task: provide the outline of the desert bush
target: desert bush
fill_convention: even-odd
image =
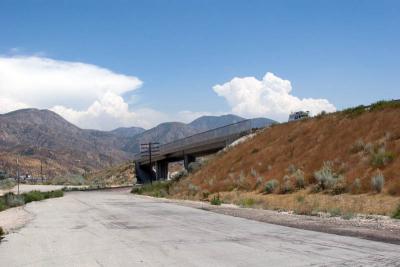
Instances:
[[[400,219],[400,204],[399,204],[393,213],[391,217],[395,219]]]
[[[189,163],[188,168],[188,172],[190,173],[194,173],[198,171],[201,167],[202,166],[200,162],[194,161],[196,162],[193,162]]]
[[[382,190],[384,186],[385,179],[383,174],[382,172],[378,170],[376,174],[377,175],[372,176],[371,180],[371,184],[372,190],[378,193],[380,193]]]
[[[208,190],[204,190],[202,193],[202,198],[203,200],[208,199],[208,198],[210,194],[210,192]]]
[[[220,199],[219,195],[214,196],[216,195],[214,195],[210,202],[211,205],[221,205],[222,203],[221,199]]]
[[[297,169],[293,174],[293,176],[295,179],[295,184],[297,189],[301,189],[305,187],[305,182],[304,173],[301,169]]]
[[[364,150],[365,144],[363,140],[361,139],[359,139],[351,146],[350,151],[352,153],[357,153]]]
[[[38,191],[30,191],[32,192],[25,193],[22,195],[25,201],[25,203],[29,203],[35,201],[39,201],[45,199],[44,194],[42,192]]]
[[[143,190],[141,186],[134,186],[131,191],[132,194],[139,194],[139,195],[143,194]]]
[[[347,186],[345,177],[343,175],[339,175],[336,179],[332,186],[331,193],[335,195],[343,194],[343,193],[347,192]]]
[[[394,155],[392,152],[388,151],[383,147],[382,147],[375,151],[371,154],[371,162],[372,166],[377,167],[381,167],[385,166],[390,163],[394,159]]]
[[[245,199],[240,199],[239,204],[242,207],[246,208],[250,208],[254,206],[255,204],[255,200],[252,198],[243,198]]]
[[[178,172],[173,176],[172,175],[171,180],[178,181],[183,178],[187,176],[188,174],[188,172],[184,169]]]
[[[263,183],[264,181],[264,177],[262,176],[258,176],[260,177],[257,177],[255,186],[256,188],[260,187]]]
[[[293,190],[292,182],[290,176],[286,175],[283,178],[283,182],[280,189],[280,193],[284,194],[289,193],[291,193]]]
[[[269,180],[266,184],[264,190],[264,192],[268,194],[272,193],[276,190],[279,185],[279,182],[275,179],[271,179],[273,180]]]
[[[330,188],[334,184],[335,180],[335,176],[332,169],[332,163],[328,161],[326,162],[324,162],[322,168],[314,173],[314,176],[322,190],[324,190]]]
[[[294,164],[290,164],[287,169],[287,171],[289,174],[293,174],[298,170],[296,166]]]
[[[15,195],[12,193],[8,193],[4,195],[5,201],[5,205],[8,207],[15,207],[20,206],[25,204],[24,197],[20,195]]]
[[[6,209],[7,209],[6,203],[5,202],[5,198],[0,196],[0,212]]]
[[[16,184],[16,181],[14,179],[8,178],[9,179],[5,178],[4,179],[0,179],[0,189],[3,189],[4,190],[13,188]]]
[[[329,210],[328,213],[329,213],[331,217],[337,217],[341,215],[342,213],[340,208],[333,208]]]
[[[258,172],[255,170],[257,169],[251,168],[251,172],[250,170],[252,176],[255,178],[258,177]]]
[[[376,102],[372,104],[371,103],[370,109],[371,111],[375,110],[379,110],[387,108],[400,108],[400,101],[392,100],[383,100]]]
[[[357,194],[359,194],[361,191],[362,184],[361,186],[361,180],[358,178],[356,178],[353,183],[352,186],[352,190],[351,188],[352,193]]]
[[[198,193],[199,189],[199,187],[198,186],[191,183],[189,183],[188,186],[188,190],[190,194],[190,195],[194,195]]]
[[[366,106],[362,105],[359,105],[359,106],[348,108],[343,110],[342,113],[343,114],[350,117],[354,117],[359,115],[365,112],[366,110]]]

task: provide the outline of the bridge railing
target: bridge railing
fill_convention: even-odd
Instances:
[[[239,122],[203,132],[190,136],[177,140],[165,144],[160,146],[161,153],[165,153],[173,151],[177,151],[182,148],[197,144],[206,142],[215,139],[231,136],[238,134],[238,135],[252,130],[252,125],[251,120],[244,120]]]

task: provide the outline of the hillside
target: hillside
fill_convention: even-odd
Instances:
[[[258,133],[255,137],[224,152],[219,154],[195,173],[173,184],[170,189],[171,196],[201,199],[208,195],[218,193],[229,202],[238,197],[239,192],[245,196],[249,194],[256,199],[268,199],[270,205],[280,199],[281,203],[273,208],[281,208],[297,201],[287,193],[295,192],[296,197],[308,193],[318,193],[334,201],[334,195],[345,193],[360,195],[359,200],[354,202],[362,205],[361,211],[368,209],[359,202],[362,197],[366,197],[365,201],[369,201],[368,195],[380,189],[372,185],[372,176],[383,183],[382,197],[387,196],[387,207],[384,200],[380,199],[380,204],[376,203],[369,208],[384,211],[391,209],[399,202],[399,198],[390,198],[390,195],[400,196],[400,104],[377,104],[367,110],[363,108],[356,108],[337,113],[317,116],[316,118],[276,125]],[[275,193],[282,196],[266,196],[258,193]],[[342,201],[343,208],[350,207],[350,202]],[[304,176],[303,185],[297,183]],[[314,201],[323,201],[318,197]],[[351,197],[348,201],[355,200]]]
[[[44,176],[51,177],[70,175],[83,175],[89,172],[100,170],[109,166],[122,163],[132,158],[133,154],[139,151],[139,143],[154,141],[165,143],[206,130],[232,123],[243,118],[232,115],[202,117],[189,124],[174,122],[163,123],[149,130],[138,127],[118,128],[112,131],[105,131],[82,129],[70,123],[57,114],[49,110],[23,109],[5,114],[0,114],[0,170],[4,170],[13,175],[16,173],[16,159],[18,154],[21,175],[29,174],[37,177],[40,176],[41,160]]]
[[[83,173],[90,170],[96,170],[108,165],[111,161],[118,162],[123,162],[131,157],[129,153],[122,151],[121,147],[126,143],[125,139],[108,132],[81,129],[70,123],[57,114],[48,110],[24,109],[5,114],[0,115],[0,147],[1,151],[0,156],[1,164],[10,172],[15,173],[15,165],[16,155],[20,155],[21,174],[28,173],[38,174],[40,167],[40,158],[45,162],[46,175],[50,176],[71,173]]]

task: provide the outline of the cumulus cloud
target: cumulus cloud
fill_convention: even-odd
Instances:
[[[0,57],[0,112],[3,113],[22,108],[33,107],[50,109],[58,113],[71,122],[83,128],[110,129],[121,126],[136,126],[149,127],[163,120],[165,116],[159,112],[149,109],[131,110],[121,95],[130,94],[142,85],[142,81],[136,77],[116,73],[104,68],[95,65],[78,62],[70,62],[35,56],[18,56]]]
[[[234,78],[230,81],[221,85],[216,85],[212,88],[218,95],[224,97],[232,109],[233,113],[246,117],[255,117],[262,116],[281,121],[287,120],[291,111],[308,110],[314,115],[322,111],[331,112],[336,110],[335,106],[325,99],[305,98],[301,99],[291,94],[292,89],[291,82],[278,77],[268,71],[261,81],[254,77]]]
[[[164,120],[166,116],[161,113],[151,109],[141,109],[133,111],[130,111],[128,105],[121,96],[107,91],[99,100],[97,100],[85,110],[80,110],[80,111],[58,105],[50,109],[66,118],[66,119],[75,123],[78,125],[85,125],[86,128],[110,130],[122,126],[140,126],[148,128]]]

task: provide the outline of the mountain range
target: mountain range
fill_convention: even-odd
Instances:
[[[101,169],[105,167],[131,159],[134,154],[138,152],[140,143],[154,141],[165,143],[201,132],[244,120],[244,118],[234,115],[212,116],[203,116],[187,124],[179,122],[171,122],[163,123],[148,130],[138,127],[120,128],[110,131],[105,131],[82,129],[67,121],[59,115],[49,110],[23,109],[0,115],[0,169],[4,169],[11,173],[16,171],[16,158],[19,157],[21,172],[35,175],[39,175],[40,165],[46,164],[46,176],[66,175],[71,173],[78,174]],[[267,126],[275,121],[259,117],[253,121]]]

